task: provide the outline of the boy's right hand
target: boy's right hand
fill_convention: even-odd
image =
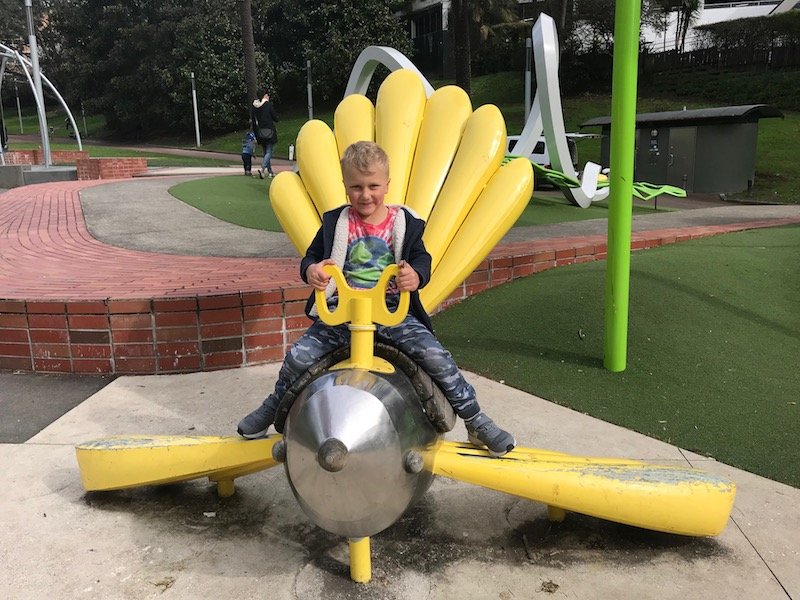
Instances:
[[[336,265],[335,261],[331,259],[325,259],[309,266],[306,272],[308,283],[317,290],[324,291],[326,288],[330,279],[330,275],[323,271],[323,267],[327,265]]]

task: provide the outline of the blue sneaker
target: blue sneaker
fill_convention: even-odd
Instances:
[[[260,406],[241,420],[238,425],[237,432],[243,437],[247,439],[257,439],[265,437],[267,431],[274,421],[275,413],[275,409],[268,405],[266,400]]]
[[[486,415],[482,411],[475,416],[465,422],[469,442],[478,447],[486,447],[489,453],[493,457],[499,457],[503,456],[515,448],[516,442],[513,436],[500,428]]]

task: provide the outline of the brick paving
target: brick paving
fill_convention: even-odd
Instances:
[[[94,300],[194,296],[257,291],[301,284],[297,272],[298,259],[272,259],[188,257],[129,250],[108,245],[94,239],[86,228],[79,199],[80,190],[109,181],[105,180],[31,185],[12,189],[0,196],[0,299],[23,299]]]

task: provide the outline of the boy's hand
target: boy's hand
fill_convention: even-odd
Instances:
[[[418,273],[405,261],[402,259],[398,265],[398,272],[396,276],[396,281],[399,291],[404,292],[411,292],[415,291],[419,288],[420,282]]]
[[[325,259],[309,266],[306,272],[308,283],[313,286],[316,290],[325,291],[331,276],[323,271],[323,267],[327,265],[334,265],[335,261],[331,259]]]

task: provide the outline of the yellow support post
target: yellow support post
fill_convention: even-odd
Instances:
[[[333,265],[327,265],[324,269],[335,281],[339,298],[337,307],[332,312],[328,308],[324,292],[316,290],[315,295],[317,309],[321,320],[331,326],[347,323],[351,334],[351,354],[349,359],[333,366],[332,369],[360,369],[386,373],[394,373],[394,367],[387,361],[374,355],[374,341],[375,323],[391,326],[401,323],[407,314],[410,298],[407,292],[401,293],[398,307],[394,312],[390,312],[386,304],[385,294],[388,281],[399,272],[397,265],[388,265],[375,286],[370,289],[353,289],[347,283],[341,270]]]
[[[348,326],[351,334],[351,351],[350,362],[354,368],[365,369],[371,369],[374,356],[374,333],[376,328],[372,321],[372,309],[370,299],[362,297],[354,297],[351,301],[351,322]]]
[[[356,539],[349,539],[350,561],[350,569],[351,579],[358,583],[369,583],[371,576],[370,537],[365,537]]]

